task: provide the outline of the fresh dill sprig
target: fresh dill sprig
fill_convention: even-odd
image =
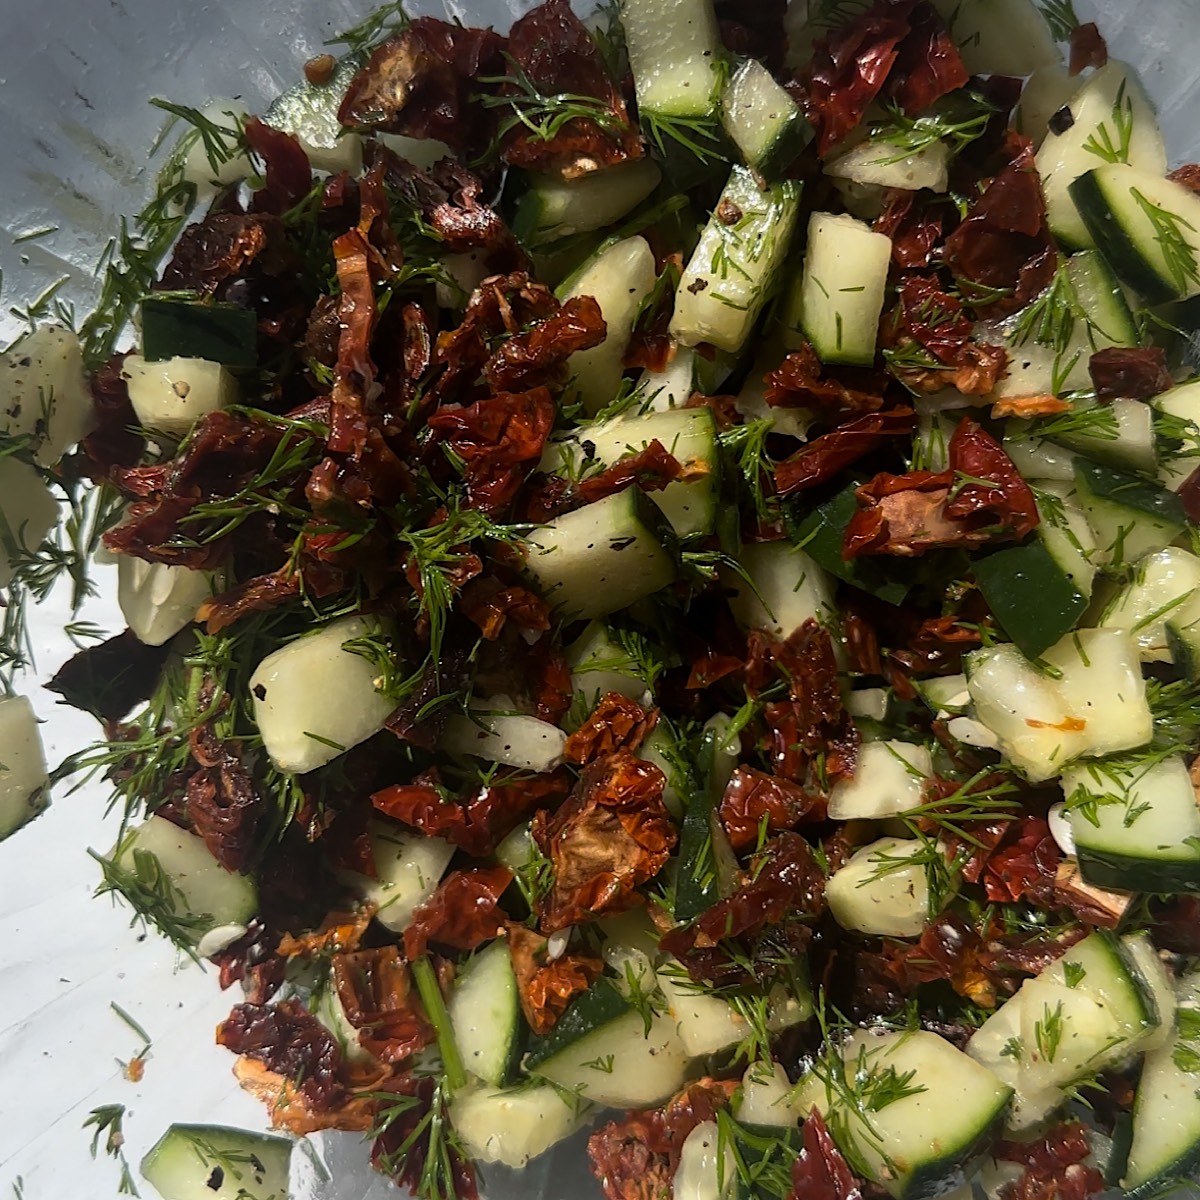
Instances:
[[[413,1188],[417,1200],[458,1200],[458,1190],[456,1185],[457,1163],[466,1156],[450,1122],[447,1108],[449,1097],[445,1080],[438,1079],[430,1105],[395,1149],[379,1156],[378,1169],[389,1175],[397,1174],[402,1168],[406,1158],[422,1140],[428,1141],[420,1175]],[[381,1105],[372,1130],[367,1133],[367,1138],[377,1138],[386,1134],[391,1125],[422,1103],[419,1097],[380,1093],[378,1097]]]
[[[1084,322],[1090,337],[1094,324],[1090,315],[1079,300],[1069,275],[1066,260],[1060,260],[1052,281],[1045,290],[1013,319],[1010,334],[1014,345],[1023,346],[1031,341],[1062,355],[1068,350],[1075,335],[1077,322]]]
[[[1079,24],[1079,20],[1074,10],[1072,0],[1043,0],[1039,7],[1056,41],[1068,41]]]
[[[756,518],[760,523],[769,524],[779,515],[779,501],[772,484],[776,464],[768,453],[767,442],[773,427],[772,419],[764,417],[735,426],[719,435],[718,444],[723,459],[732,466],[732,475],[741,480],[741,485],[753,504]]]
[[[123,1195],[139,1196],[123,1147],[125,1140],[123,1129],[123,1122],[126,1112],[125,1106],[121,1104],[109,1104],[93,1109],[83,1124],[83,1130],[94,1128],[90,1149],[92,1158],[96,1159],[103,1140],[104,1153],[118,1161],[121,1171],[117,1192]]]
[[[346,45],[349,54],[360,56],[367,54],[380,44],[406,29],[410,22],[402,0],[390,0],[377,8],[359,24],[342,31],[326,41],[326,45]]]
[[[1197,258],[1197,247],[1189,241],[1185,229],[1195,235],[1198,231],[1185,218],[1153,202],[1135,187],[1130,193],[1149,221],[1163,257],[1165,267],[1177,289],[1185,294],[1191,286],[1200,284],[1200,262]]]
[[[1108,122],[1102,122],[1084,144],[1085,150],[1108,164],[1129,163],[1134,124],[1133,101],[1128,93],[1126,81],[1122,81],[1118,89],[1111,112],[1111,129]]]
[[[1053,1062],[1064,1035],[1064,1020],[1061,1001],[1059,1001],[1052,1010],[1048,1004],[1044,1005],[1042,1020],[1035,1022],[1034,1035],[1037,1050],[1045,1063]]]
[[[871,127],[871,138],[885,143],[889,152],[876,161],[876,165],[891,165],[940,142],[947,145],[952,155],[958,155],[986,132],[988,125],[999,110],[978,92],[969,92],[952,106],[947,105],[915,117],[910,116],[896,103],[888,102],[886,106],[887,117]]]
[[[800,1149],[788,1130],[772,1133],[762,1129],[751,1129],[737,1121],[727,1107],[716,1112],[718,1135],[717,1157],[718,1167],[718,1192],[721,1196],[732,1194],[769,1200],[786,1200],[795,1194],[791,1169]],[[728,1174],[731,1170],[736,1183],[732,1186]]]
[[[1054,416],[1031,421],[1022,428],[1014,427],[1008,435],[1014,442],[1033,438],[1051,440],[1068,436],[1081,437],[1107,441],[1116,440],[1121,433],[1116,413],[1110,406],[1096,405],[1091,407],[1082,407]]]
[[[152,98],[149,104],[167,113],[176,121],[185,122],[190,128],[181,141],[180,148],[189,148],[194,142],[199,142],[214,174],[225,164],[246,153],[247,145],[240,120],[231,112],[223,114],[231,119],[227,122],[216,121],[194,107],[179,104],[160,98]],[[159,136],[160,141],[170,133],[174,122],[168,122]]]

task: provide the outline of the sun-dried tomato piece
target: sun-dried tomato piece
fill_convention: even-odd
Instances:
[[[887,377],[881,373],[857,368],[835,368],[823,366],[816,352],[810,344],[806,343],[796,351],[789,354],[780,366],[766,375],[766,400],[771,406],[809,408],[832,417],[876,412],[884,406],[884,395],[887,385]]]
[[[1089,371],[1099,399],[1129,398],[1147,400],[1172,387],[1173,381],[1167,364],[1165,351],[1160,347],[1111,347],[1097,352],[1089,359]]]
[[[145,445],[145,439],[135,432],[139,423],[129,398],[127,381],[123,378],[122,370],[126,354],[116,354],[89,375],[88,384],[91,400],[93,429],[80,443],[85,463],[82,469],[97,481],[108,479],[111,468],[135,466],[141,459]]]
[[[697,1125],[714,1120],[718,1112],[730,1103],[736,1083],[705,1078],[689,1085],[661,1109],[630,1112],[624,1120],[611,1122],[594,1133],[589,1139],[588,1150],[592,1171],[599,1181],[607,1200],[657,1200],[669,1194],[684,1142]]]
[[[875,220],[874,229],[892,240],[892,262],[903,270],[923,269],[929,266],[933,257],[933,251],[944,235],[944,217],[942,213],[927,207],[918,208],[919,194],[905,189],[889,189],[883,213]]]
[[[635,701],[619,693],[610,692],[600,699],[595,708],[581,727],[568,737],[564,747],[564,757],[567,762],[585,765],[619,750],[636,751],[658,722],[658,709],[647,710]]]
[[[578,953],[565,953],[552,960],[546,954],[549,939],[523,925],[510,923],[508,930],[508,942],[522,1010],[533,1032],[543,1036],[553,1028],[574,997],[586,990],[604,972],[604,962],[598,956]]]
[[[738,0],[715,0],[714,7],[723,44],[739,58],[756,57],[775,74],[782,68],[787,45],[784,18],[787,8],[787,0],[759,0],[751,7]]]
[[[282,238],[283,231],[279,219],[269,215],[214,212],[184,229],[155,288],[172,291],[187,290],[210,296],[228,280],[243,276],[247,270],[267,249],[270,242]]]
[[[898,46],[898,53],[887,82],[887,92],[908,116],[917,116],[947,94],[965,86],[971,80],[955,40],[935,8],[930,3],[918,3],[909,18],[911,29]]]
[[[467,488],[472,506],[486,512],[497,512],[511,501],[527,474],[541,457],[555,420],[556,406],[548,388],[540,386],[528,392],[518,393],[504,392],[466,407],[445,406],[430,416],[428,424],[465,463]]]
[[[671,930],[660,941],[663,951],[679,959],[693,980],[719,986],[760,985],[776,977],[781,959],[803,957],[812,935],[811,923],[824,907],[825,876],[806,840],[798,834],[786,831],[769,841],[753,861],[742,885],[730,896],[715,903],[691,924]]]
[[[711,651],[706,651],[693,660],[686,684],[688,690],[704,689],[737,672],[743,668],[743,661],[740,657]]]
[[[374,915],[374,907],[368,906],[350,912],[334,911],[327,914],[318,929],[296,936],[287,933],[281,938],[277,953],[287,959],[298,958],[310,958],[327,953],[349,953],[357,949]]]
[[[1104,1190],[1105,1185],[1102,1173],[1085,1161],[1091,1157],[1092,1150],[1085,1126],[1080,1121],[1067,1121],[1055,1125],[1041,1138],[1028,1142],[998,1141],[992,1155],[999,1161],[1017,1163],[1024,1168],[1021,1178],[1003,1189],[1007,1200],[1086,1200]]]
[[[513,871],[503,867],[485,867],[451,872],[430,898],[417,908],[404,936],[405,955],[411,961],[424,954],[430,943],[461,950],[471,950],[504,933],[506,920],[498,901],[513,879]]]
[[[1189,521],[1195,524],[1200,522],[1200,468],[1196,468],[1178,488],[1177,492]]]
[[[485,638],[490,641],[496,640],[508,622],[526,632],[544,632],[551,628],[549,608],[544,599],[525,588],[515,584],[506,586],[494,577],[486,576],[470,582],[463,590],[458,609],[478,627]]]
[[[397,1114],[372,1144],[371,1163],[377,1170],[393,1179],[403,1192],[416,1196],[422,1189],[422,1178],[432,1146],[433,1115],[445,1129],[451,1121],[434,1075],[411,1074],[392,1080],[376,1093],[377,1110]],[[444,1161],[450,1177],[446,1182],[456,1200],[480,1200],[474,1164],[457,1149],[456,1139],[443,1139],[438,1141],[438,1152],[446,1156]],[[439,1112],[434,1113],[434,1105],[439,1105]]]
[[[834,1143],[819,1109],[814,1109],[804,1121],[802,1135],[802,1146],[792,1166],[792,1200],[862,1200],[863,1190],[861,1182],[851,1171],[844,1157]]]
[[[999,443],[976,422],[970,418],[963,418],[951,439],[949,450],[950,467],[962,482],[945,506],[947,515],[956,519],[979,517],[1000,523],[1006,535],[1019,539],[1030,533],[1038,526],[1040,519],[1032,491]]]
[[[566,0],[547,0],[514,23],[509,34],[508,53],[536,88],[547,95],[568,94],[591,97],[602,103],[603,119],[580,115],[564,122],[551,138],[546,138],[518,121],[504,139],[500,155],[507,164],[529,170],[560,172],[565,179],[577,178],[601,168],[644,156],[641,138],[629,118],[622,95],[609,74],[596,43]],[[517,93],[516,87],[509,87],[500,94]]]
[[[1045,820],[1039,817],[1028,815],[1015,822],[1016,840],[993,852],[988,858],[981,879],[989,900],[996,902],[1015,902],[1026,899],[1045,907],[1054,907],[1056,872],[1063,855],[1052,836]]]
[[[888,658],[910,674],[919,677],[962,673],[963,655],[982,644],[982,635],[977,625],[962,625],[960,618],[952,615],[925,619],[906,640],[903,646],[888,651]]]
[[[828,482],[849,466],[887,443],[889,438],[909,436],[916,425],[916,414],[912,408],[900,407],[885,412],[871,413],[847,422],[807,443],[798,451],[775,468],[776,492],[782,497]]]
[[[773,834],[792,828],[807,817],[823,818],[825,807],[820,798],[791,782],[746,766],[737,767],[726,788],[719,807],[719,817],[733,848],[739,852],[755,845],[763,830]]]
[[[584,503],[592,503],[635,485],[645,491],[659,491],[676,481],[694,479],[707,472],[707,466],[682,465],[662,444],[657,438],[638,451],[625,457],[602,471],[583,480],[576,488],[576,495]]]
[[[170,647],[149,647],[140,642],[131,631],[127,630],[117,636],[79,651],[62,666],[45,686],[73,707],[89,712],[103,722],[119,722],[136,706],[150,697],[158,684]]]
[[[1007,397],[995,402],[990,409],[990,415],[993,420],[1000,420],[1012,417],[1020,419],[1028,419],[1071,411],[1072,405],[1070,401],[1051,395],[1039,395],[1035,396]]]
[[[414,19],[403,32],[380,45],[351,82],[338,112],[339,123],[347,126],[440,140],[461,153],[481,149],[494,123],[491,114],[474,96],[480,91],[479,78],[503,74],[505,40],[490,29],[472,28],[427,16]]]
[[[661,770],[624,750],[588,764],[567,801],[552,815],[541,809],[534,817],[530,831],[539,848],[554,864],[554,882],[540,909],[540,927],[547,934],[571,925],[627,910],[638,903],[637,888],[654,878],[666,863],[677,841],[677,833],[661,798],[666,782]]]
[[[1200,164],[1194,163],[1184,164],[1167,175],[1172,181],[1180,184],[1200,196]]]
[[[1078,76],[1088,69],[1099,69],[1107,64],[1109,57],[1107,43],[1095,22],[1078,23],[1071,32],[1070,41],[1069,68],[1071,77]]]
[[[484,366],[484,373],[493,391],[529,389],[544,384],[562,384],[567,378],[567,360],[578,351],[593,348],[604,340],[607,330],[598,302],[590,295],[569,298],[557,312],[528,329],[517,333],[502,342]]]
[[[199,726],[190,736],[191,753],[199,767],[188,780],[186,791],[186,813],[195,833],[202,838],[210,851],[227,871],[244,871],[250,864],[258,844],[259,823],[270,808],[257,791],[251,774],[244,764],[236,744],[221,741],[209,726]]]
[[[219,988],[226,990],[236,982],[242,983],[247,1002],[253,1005],[265,1005],[282,984],[286,973],[286,961],[276,953],[281,938],[256,917],[241,938],[209,959],[218,967]]]
[[[1007,136],[1008,165],[995,177],[971,207],[966,218],[946,240],[945,261],[958,279],[998,294],[993,302],[976,305],[978,311],[1000,315],[1018,310],[1044,290],[1052,282],[1057,266],[1057,253],[1046,223],[1045,202],[1030,140],[1011,130]]]
[[[493,852],[500,841],[536,809],[556,807],[569,793],[571,784],[569,774],[561,770],[531,778],[520,772],[499,773],[493,781],[457,799],[446,796],[434,771],[419,777],[410,784],[390,787],[372,795],[372,804],[380,811],[428,835],[445,838],[474,857],[483,857]]]
[[[433,1042],[435,1034],[414,991],[410,974],[397,946],[392,945],[373,949],[337,952],[331,960],[332,981],[346,1018],[359,1033],[359,1045],[383,1062],[397,1063]]]
[[[251,117],[243,124],[247,145],[264,163],[265,186],[254,195],[254,207],[259,211],[274,214],[282,214],[293,208],[308,195],[313,185],[312,169],[306,154],[295,137],[266,124],[257,117]]]

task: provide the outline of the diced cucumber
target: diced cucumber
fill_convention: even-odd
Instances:
[[[1096,537],[1099,562],[1118,568],[1165,548],[1186,529],[1186,516],[1178,496],[1145,479],[1081,458],[1075,463],[1075,480],[1079,502]]]
[[[824,174],[835,179],[845,179],[857,184],[913,191],[928,190],[938,193],[946,193],[951,155],[945,142],[935,141],[913,152],[885,136],[867,139],[832,157],[823,165]]]
[[[717,1122],[709,1120],[697,1123],[686,1136],[679,1153],[679,1160],[670,1184],[671,1200],[735,1200],[738,1192],[734,1164]]]
[[[874,361],[880,320],[892,253],[891,240],[851,217],[815,212],[810,219],[802,288],[802,327],[824,363],[868,365]]]
[[[172,1124],[139,1164],[141,1174],[165,1200],[287,1200],[292,1143],[291,1139],[220,1126]]]
[[[800,1106],[792,1094],[792,1084],[785,1070],[780,1063],[759,1061],[749,1066],[743,1077],[740,1097],[735,1101],[734,1115],[741,1124],[762,1128],[794,1128],[803,1116]]]
[[[1003,448],[1025,480],[1032,483],[1047,481],[1074,483],[1074,473],[1075,453],[1051,441],[1031,435],[1027,432],[1028,422],[1010,421],[1008,425],[1009,431],[1003,439]]]
[[[1152,404],[1157,413],[1178,426],[1179,439],[1182,443],[1177,450],[1169,453],[1160,453],[1159,480],[1170,489],[1178,488],[1200,465],[1200,380],[1193,380],[1171,389],[1154,398]]]
[[[876,741],[861,745],[854,775],[835,784],[829,799],[829,816],[835,820],[882,819],[916,808],[921,804],[925,781],[933,772],[930,750],[922,744],[898,741]]]
[[[589,458],[599,468],[608,467],[641,450],[656,440],[685,467],[698,474],[698,478],[673,482],[663,489],[646,494],[661,511],[679,538],[712,532],[716,526],[721,478],[717,423],[710,408],[675,408],[639,415],[623,415],[603,424],[582,426],[560,447],[568,474],[578,475]]]
[[[583,1098],[608,1107],[640,1108],[656,1106],[680,1089],[686,1076],[688,1057],[671,1021],[663,1016],[652,1016],[648,1033],[643,1018],[607,979],[600,979],[570,1005],[549,1035],[533,1043],[523,1065],[528,1073],[541,1076]]]
[[[1006,757],[1034,783],[1053,777],[1076,758],[1102,756],[1142,746],[1150,740],[1153,725],[1135,644],[1120,630],[1092,629],[1069,634],[1043,654],[1037,667],[1013,645],[991,646],[968,657],[968,685],[977,719],[995,734]]]
[[[931,917],[928,872],[928,846],[921,841],[886,837],[861,848],[828,879],[825,895],[832,915],[841,928],[870,935],[903,938],[920,937]]]
[[[853,718],[883,723],[887,716],[889,697],[888,689],[882,688],[862,688],[851,691],[844,696],[844,701],[846,710]],[[862,731],[865,737],[869,731]],[[913,686],[918,686],[915,680]]]
[[[205,138],[198,127],[189,128],[183,135],[172,155],[173,160],[178,163],[182,179],[195,185],[199,196],[203,197],[255,176],[258,172],[242,140],[244,125],[250,111],[241,101],[230,99],[217,99],[204,106],[199,112],[207,124]]]
[[[140,305],[142,353],[147,363],[164,361],[179,357],[205,360],[233,368],[253,368],[257,362],[257,317],[254,310],[236,305],[166,296],[150,295]]]
[[[703,118],[715,116],[720,97],[724,53],[711,0],[622,0],[621,17],[631,69],[635,84],[639,114],[645,125],[657,118]]]
[[[118,604],[129,627],[143,645],[162,646],[193,621],[200,606],[213,595],[213,578],[210,574],[185,567],[154,563],[128,556],[119,556],[118,561]]]
[[[255,670],[249,683],[257,726],[267,754],[280,769],[303,774],[324,765],[379,732],[395,707],[394,702],[375,688],[378,669],[371,660],[346,645],[377,633],[378,622],[365,617],[344,617],[290,643],[266,657]]]
[[[1065,1088],[1122,1059],[1158,1027],[1159,1020],[1152,997],[1117,938],[1105,931],[1096,931],[1078,943],[1034,978],[1029,980],[971,1038],[966,1051],[1015,1091],[1015,1102],[1009,1125],[1017,1130],[1030,1127],[1065,1100]]]
[[[393,153],[423,170],[427,170],[443,158],[454,158],[455,154],[447,144],[435,138],[420,138],[399,134],[380,132],[374,132],[374,139]]]
[[[762,344],[736,397],[735,406],[748,424],[760,420],[769,421],[771,432],[806,440],[809,428],[817,418],[813,412],[806,408],[772,406],[767,401],[766,375],[780,364],[787,351],[772,336]],[[804,341],[803,334],[797,331],[796,342]],[[791,289],[798,297],[800,289],[798,285]],[[782,340],[787,340],[787,331],[783,330]],[[802,281],[802,273],[795,278]]]
[[[533,846],[529,822],[520,825],[504,838],[496,848],[494,856],[499,865],[507,867],[515,873],[528,865],[533,858]]]
[[[513,1169],[520,1169],[577,1130],[584,1121],[587,1105],[570,1100],[556,1087],[549,1085],[533,1085],[503,1090],[487,1087],[470,1087],[455,1094],[449,1106],[450,1121],[470,1158],[483,1163],[498,1163]]]
[[[523,1051],[524,1025],[508,944],[502,937],[479,951],[457,975],[448,1006],[453,1032],[464,1066],[479,1079],[495,1089],[515,1081]]]
[[[18,565],[36,555],[43,541],[58,522],[59,503],[37,470],[14,455],[0,456],[0,587],[6,587],[11,581]]]
[[[1200,295],[1200,198],[1182,185],[1155,173],[1119,163],[1091,170],[1070,184],[1070,194],[1094,239],[1122,279],[1152,304]]]
[[[694,1058],[715,1054],[741,1041],[747,1034],[747,1025],[727,1000],[696,987],[678,961],[669,959],[659,971],[657,981],[666,1001],[666,1017],[672,1022],[688,1055]]]
[[[1102,253],[1096,250],[1084,250],[1072,255],[1067,262],[1067,275],[1076,298],[1087,320],[1092,348],[1097,350],[1112,346],[1136,346],[1140,344],[1139,331],[1127,298],[1119,280]]]
[[[637,602],[674,582],[678,570],[673,534],[658,508],[637,486],[566,514],[533,531],[526,539],[529,547],[526,568],[564,620],[588,619],[606,615]]]
[[[173,357],[165,361],[152,363],[137,355],[128,355],[122,365],[122,377],[127,381],[129,397],[141,426],[177,438],[183,438],[201,417],[235,403],[240,395],[237,382],[227,369],[219,363],[197,358]]]
[[[49,777],[36,715],[27,697],[15,695],[0,699],[0,841],[8,837],[44,811],[49,803]]]
[[[683,796],[691,793],[694,786],[692,779],[692,769],[686,744],[682,742],[668,721],[660,714],[659,720],[638,751],[638,756],[658,767],[664,774],[666,781],[662,797],[664,805],[676,820],[681,818],[684,810]]]
[[[1159,177],[1167,170],[1166,150],[1152,104],[1132,69],[1114,59],[1087,79],[1066,106],[1071,120],[1056,121],[1056,130],[1048,133],[1037,155],[1037,166],[1046,196],[1048,218],[1052,232],[1063,244],[1080,249],[1097,244],[1069,189],[1075,180],[1106,163],[1125,163]]]
[[[812,138],[813,132],[796,102],[761,63],[754,59],[747,59],[734,73],[722,97],[722,117],[726,134],[738,149],[744,163],[765,178],[776,178],[798,155]]]
[[[970,703],[966,674],[952,675],[914,681],[914,686],[921,698],[935,715],[965,715]]]
[[[1051,121],[1076,95],[1081,85],[1080,80],[1070,74],[1066,65],[1060,62],[1046,65],[1035,70],[1026,82],[1013,115],[1013,126],[1032,140],[1036,149],[1040,148],[1049,132]]]
[[[1184,758],[1176,756],[1143,767],[1121,768],[1100,763],[1074,766],[1063,773],[1062,786],[1068,799],[1070,823],[1080,869],[1086,882],[1108,889],[1167,893],[1200,890],[1200,814]]]
[[[745,544],[737,556],[741,571],[728,570],[722,578],[733,614],[743,629],[763,629],[776,638],[786,638],[812,618],[822,625],[829,625],[836,613],[832,582],[826,573],[806,554],[787,541]]]
[[[529,177],[529,186],[518,202],[513,224],[514,234],[531,247],[541,247],[570,236],[604,229],[629,213],[650,195],[661,181],[661,171],[651,159],[637,159],[590,173],[576,180],[566,181],[557,176],[536,174]]]
[[[1060,444],[1093,460],[1124,470],[1154,475],[1158,458],[1154,425],[1154,410],[1145,402],[1129,398],[1115,398],[1108,406],[1113,424],[1101,432],[1091,431],[1064,432],[1055,438]],[[1095,405],[1077,400],[1072,407],[1078,412],[1086,411]]]
[[[606,325],[606,336],[599,345],[573,354],[567,362],[572,378],[566,393],[568,400],[581,402],[586,413],[594,414],[615,399],[624,371],[624,358],[641,304],[654,288],[657,275],[654,255],[644,237],[630,237],[603,249],[559,290],[563,301],[580,296],[591,296],[598,302]]]
[[[1002,1123],[1012,1091],[989,1070],[937,1035],[924,1031],[892,1032],[862,1029],[851,1036],[841,1050],[846,1082],[818,1079],[809,1097],[826,1118],[842,1150],[867,1169],[869,1178],[900,1200],[915,1200],[944,1194],[969,1179],[978,1158]],[[883,1080],[905,1080],[900,1097],[874,1106],[868,1100]],[[869,1098],[857,1104],[847,1103],[845,1096],[865,1093]]]
[[[1139,1047],[1147,1051],[1158,1048],[1171,1040],[1174,1027],[1177,1004],[1175,992],[1175,979],[1145,930],[1122,936],[1121,943],[1125,956],[1137,973],[1144,988],[1150,995],[1160,1024],[1140,1040]]]
[[[315,1003],[310,1002],[310,1008],[314,1017],[334,1036],[344,1056],[352,1063],[370,1063],[374,1057],[361,1043],[358,1029],[350,1020],[338,993],[335,981],[330,974],[325,980],[316,997]]]
[[[743,347],[775,285],[776,278],[785,260],[799,213],[800,188],[794,182],[784,181],[762,189],[749,169],[735,165],[719,201],[682,276],[676,297],[669,333],[685,347],[707,342],[725,351],[737,352]]]
[[[82,348],[78,336],[72,331],[56,325],[40,324],[0,357],[0,431],[14,437],[31,436],[33,457],[40,466],[54,466],[68,449],[80,441],[93,428],[93,407],[83,368]]]
[[[1059,63],[1062,57],[1040,8],[1030,0],[976,0],[972,4],[959,0],[933,0],[934,6],[947,24],[963,58],[967,70],[973,75],[1000,75],[1024,77],[1041,68]]]
[[[594,620],[586,627],[579,637],[566,651],[567,662],[572,669],[573,690],[582,695],[584,709],[589,714],[600,699],[610,692],[615,692],[639,702],[647,696],[648,684],[636,661],[603,623]]]
[[[695,350],[687,347],[675,347],[673,356],[663,371],[644,370],[636,386],[642,412],[657,412],[683,407],[694,393],[700,390],[696,379],[697,357]]]
[[[532,716],[510,712],[495,712],[480,708],[463,715],[452,715],[448,721],[438,749],[454,754],[466,755],[536,773],[550,771],[561,762],[567,734],[556,726]]]
[[[295,85],[276,98],[268,107],[263,118],[266,124],[296,137],[314,169],[334,174],[345,171],[355,176],[362,170],[362,138],[342,126],[338,118],[338,111],[350,85],[362,64],[356,56],[347,56],[341,60],[327,81],[318,85],[306,80]]]
[[[1200,1028],[1200,972],[1193,971],[1178,982],[1178,1008],[1168,1043],[1147,1053],[1134,1102],[1132,1136],[1125,1175],[1119,1182],[1126,1195],[1136,1200],[1162,1195],[1193,1185],[1200,1176],[1200,1059],[1197,1032]]]
[[[1120,591],[1106,609],[1099,623],[1101,627],[1121,629],[1133,637],[1144,662],[1171,662],[1172,653],[1166,625],[1187,629],[1200,621],[1200,558],[1182,549],[1169,547],[1145,557],[1137,564],[1133,578]]]
[[[114,849],[108,861],[117,871],[131,873],[146,890],[164,898],[164,903],[179,920],[180,927],[189,941],[197,945],[207,932],[226,926],[246,926],[257,910],[257,890],[252,877],[224,870],[201,838],[158,816],[151,816],[142,824],[129,830]]]
[[[374,822],[370,827],[371,846],[376,870],[375,877],[347,873],[348,886],[364,900],[377,906],[376,919],[388,929],[400,934],[406,929],[416,909],[434,893],[456,849],[444,839],[408,832],[393,823]]]

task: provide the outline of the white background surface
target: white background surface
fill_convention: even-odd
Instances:
[[[102,1156],[93,1164],[82,1123],[90,1109],[103,1104],[126,1104],[127,1151],[132,1167],[170,1121],[212,1121],[262,1128],[263,1110],[232,1083],[230,1054],[214,1045],[211,1030],[240,996],[217,991],[215,973],[177,962],[172,948],[152,935],[142,941],[128,926],[128,911],[90,898],[99,875],[85,848],[108,849],[115,827],[104,819],[104,790],[98,786],[67,795],[60,787],[50,811],[0,850],[0,1200],[7,1200],[19,1176],[25,1200],[108,1200],[116,1195],[118,1165]],[[370,5],[357,0],[242,0],[228,5],[187,0],[1,0],[6,30],[0,45],[0,145],[5,146],[5,170],[0,176],[0,266],[4,271],[3,309],[66,274],[65,292],[85,307],[97,255],[120,213],[136,209],[152,185],[145,152],[161,120],[143,102],[155,94],[198,105],[213,95],[244,96],[252,107],[297,78],[300,66],[332,31],[360,18]],[[1197,79],[1200,74],[1200,0],[1078,0],[1083,20],[1107,9],[1102,25],[1116,51],[1136,63],[1161,106],[1175,162],[1198,156]],[[35,688],[31,695],[42,719],[51,764],[97,736],[98,725]],[[362,1150],[349,1135],[330,1148],[340,1183],[312,1194],[358,1200],[397,1194],[362,1170]],[[584,1193],[578,1157],[572,1178],[547,1162],[537,1164],[512,1194],[578,1197]],[[44,677],[71,653],[60,632],[65,612],[52,604],[37,614],[38,668]],[[154,1039],[142,1084],[127,1083],[117,1062],[138,1051],[138,1039],[109,1008],[114,1001],[131,1013]],[[454,6],[456,14],[507,24],[507,14],[530,4],[514,2]],[[99,602],[84,616],[115,632],[121,626],[113,605]],[[53,238],[17,245],[11,235],[49,223],[62,227]],[[16,327],[0,316],[0,339]]]

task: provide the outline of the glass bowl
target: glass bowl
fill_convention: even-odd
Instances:
[[[119,1195],[120,1166],[101,1145],[94,1162],[84,1120],[101,1105],[125,1105],[125,1153],[132,1169],[170,1121],[213,1122],[263,1129],[264,1110],[233,1081],[230,1054],[214,1044],[211,1031],[238,997],[218,990],[214,973],[179,961],[167,942],[129,928],[127,910],[91,899],[99,874],[86,848],[107,849],[115,835],[115,820],[105,820],[103,789],[84,787],[70,794],[60,787],[50,810],[0,850],[0,1193],[30,1200],[105,1199]],[[300,68],[334,32],[359,22],[374,6],[370,0],[40,0],[35,4],[7,4],[5,37],[0,42],[0,142],[6,153],[0,184],[2,296],[0,338],[5,344],[22,329],[20,311],[51,294],[84,315],[96,291],[96,260],[123,213],[136,212],[152,189],[155,167],[150,152],[163,117],[145,101],[155,95],[198,106],[212,97],[236,97],[255,111],[300,77]],[[1075,0],[1080,20],[1098,20],[1114,55],[1133,63],[1159,106],[1173,165],[1200,158],[1200,14],[1196,0]],[[323,1138],[320,1149],[337,1182],[322,1181],[320,1167],[298,1154],[298,1195],[318,1200],[373,1200],[398,1193],[367,1168],[365,1149],[354,1134]],[[535,1162],[520,1178],[488,1175],[491,1197],[599,1196],[577,1144]],[[43,719],[47,756],[52,765],[99,733],[91,718],[59,705],[32,679],[22,684]],[[55,595],[38,608],[31,625],[38,678],[44,679],[74,651],[62,630],[69,619],[66,596]],[[533,4],[525,0],[411,4],[410,9],[503,28]],[[121,627],[111,566],[96,569],[98,594],[80,616],[111,632]],[[153,1041],[141,1082],[128,1082],[120,1064],[141,1050],[141,1038],[113,1008],[133,1016]]]

